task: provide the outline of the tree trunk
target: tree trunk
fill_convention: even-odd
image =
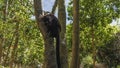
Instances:
[[[56,58],[54,44],[54,39],[48,36],[47,33],[47,28],[46,28],[44,23],[42,22],[40,22],[39,15],[43,13],[42,12],[41,0],[34,0],[34,4],[35,14],[36,20],[41,33],[43,36],[45,46],[44,55],[44,63],[43,68],[57,68]]]
[[[57,7],[58,1],[59,0],[55,0],[55,2],[53,6],[52,11],[51,13],[55,14],[55,11]]]
[[[15,32],[14,32],[10,43],[6,52],[6,55],[4,57],[3,62],[4,60],[3,65],[6,66],[6,62],[7,62],[10,50],[11,47],[13,43],[15,35]],[[4,39],[4,41],[5,41],[5,40]],[[4,42],[3,41],[3,43],[4,43]]]
[[[18,44],[19,36],[19,24],[20,23],[16,22],[16,26],[15,35],[15,42],[12,50],[10,63],[10,68],[13,68],[13,66],[15,59],[15,55]]]
[[[1,37],[0,39],[0,65],[1,63],[2,52],[2,43],[1,45],[2,41],[1,43]]]
[[[8,9],[8,0],[4,0],[4,6],[3,10],[4,18],[3,18],[5,22],[6,20]]]
[[[45,44],[45,54],[44,52],[45,59],[44,68],[57,68],[56,57],[55,53],[54,42],[53,38],[51,38],[47,36],[45,40],[44,38]]]
[[[0,37],[0,65],[1,63],[2,52],[2,48],[3,44],[2,46],[4,40],[2,39],[4,38]]]
[[[1,65],[3,61],[2,57],[3,59],[3,46],[5,42],[5,40],[2,36],[0,39],[0,63]]]
[[[79,66],[78,67],[79,55],[79,0],[73,0],[73,26],[72,39],[72,59],[71,63],[70,68],[78,68]]]
[[[91,32],[92,38],[92,45],[93,51],[92,49],[93,53],[93,68],[97,68],[95,67],[96,57],[96,49],[95,44],[94,31],[94,27],[93,25],[91,30],[93,31],[91,31],[92,33]]]
[[[61,38],[60,52],[61,64],[61,68],[68,68],[68,54],[66,53],[68,53],[66,45],[66,35],[65,37],[66,29],[66,14],[64,1],[66,0],[58,0],[58,15],[59,21],[61,25],[61,31],[60,40]]]

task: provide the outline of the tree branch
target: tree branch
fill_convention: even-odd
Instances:
[[[57,7],[58,1],[59,0],[55,0],[55,2],[53,6],[52,11],[51,13],[55,14],[55,11]]]

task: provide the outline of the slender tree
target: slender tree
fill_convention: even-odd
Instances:
[[[73,0],[73,26],[72,39],[72,59],[71,63],[70,68],[78,68],[79,66],[78,67],[79,53],[79,0]]]
[[[0,36],[0,63],[1,63],[2,51],[2,38]]]
[[[92,45],[93,51],[92,50],[93,58],[93,68],[97,68],[95,67],[96,57],[96,51],[95,40],[94,35],[95,37],[94,33],[95,35],[94,31],[95,33],[94,29],[94,25],[92,25],[91,30],[92,41]]]
[[[8,0],[4,0],[3,3],[4,1],[3,11],[2,9],[3,13],[3,25],[5,21],[6,23],[6,19],[8,11]],[[3,31],[2,33],[1,31],[0,44],[0,64],[1,62],[2,53],[3,49],[3,45],[5,41],[4,37],[3,33],[4,35],[4,30]],[[0,28],[3,29],[5,28],[3,27]]]
[[[12,49],[11,57],[10,64],[10,68],[13,68],[13,64],[15,60],[15,56],[16,50],[18,46],[19,36],[19,23],[17,21],[16,25],[15,36],[15,41],[14,45]]]
[[[65,37],[66,29],[66,15],[65,6],[65,2],[64,1],[66,0],[58,0],[58,15],[59,21],[61,24],[61,41],[60,50],[61,48],[60,52],[61,56],[60,54],[61,60],[61,65],[62,67],[60,68],[68,68],[68,60],[67,53],[66,40],[66,35]]]

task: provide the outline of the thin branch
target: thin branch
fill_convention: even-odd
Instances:
[[[57,7],[58,1],[59,0],[55,0],[55,2],[53,6],[52,11],[51,13],[55,14],[55,11]]]

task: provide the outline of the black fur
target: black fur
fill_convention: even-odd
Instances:
[[[60,30],[61,32],[61,27],[57,18],[52,14],[48,14],[44,16],[43,17],[42,19],[43,21],[47,27],[48,30],[46,31],[51,34],[49,35],[52,37],[57,37],[57,35],[59,35]]]
[[[61,68],[60,59],[60,35],[59,35],[61,30],[61,26],[57,18],[52,14],[48,14],[44,16],[43,15],[42,20],[45,24],[47,28],[47,32],[49,36],[55,38],[56,40],[56,55],[58,68]]]

